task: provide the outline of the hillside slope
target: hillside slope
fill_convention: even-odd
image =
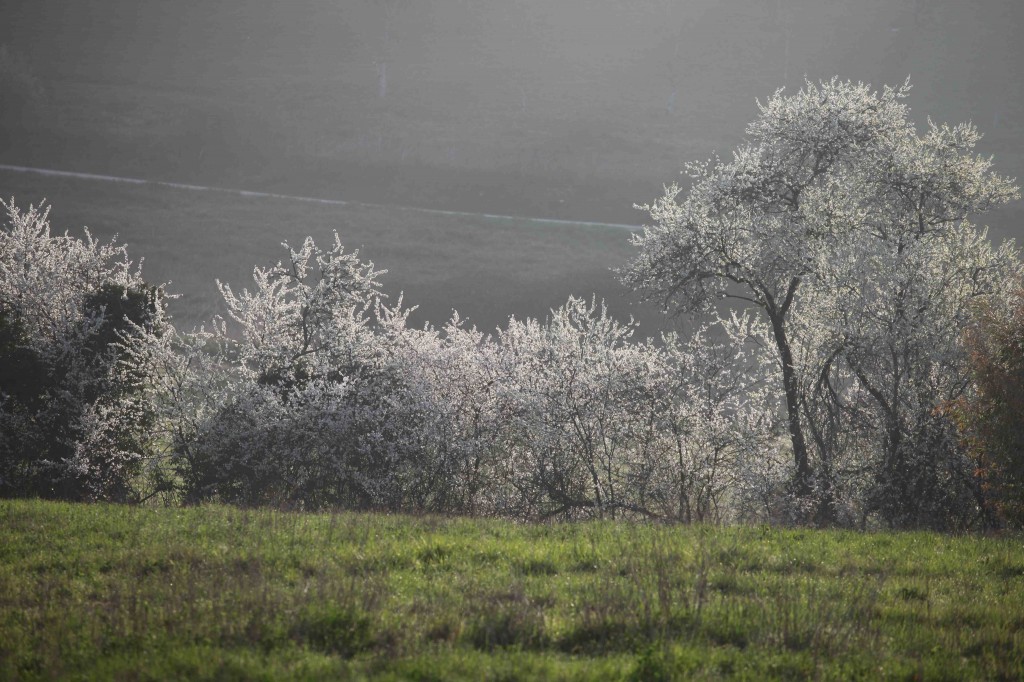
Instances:
[[[16,92],[8,90],[0,136],[0,162],[369,201],[614,222],[640,222],[631,204],[651,200],[687,161],[734,148],[756,112],[755,98],[765,98],[781,85],[796,90],[804,77],[861,79],[879,86],[914,77],[913,118],[955,122],[972,118],[987,134],[982,153],[997,153],[998,167],[1011,176],[1024,176],[1024,99],[1018,65],[1024,62],[1021,6],[1013,0],[966,3],[956,0],[857,0],[853,2],[726,0],[595,2],[588,0],[417,1],[187,2],[147,5],[111,0],[73,4],[55,0],[37,0],[6,7],[0,42],[19,54],[44,91],[32,107],[21,108]],[[1006,229],[1018,235],[1020,221],[1006,220]]]

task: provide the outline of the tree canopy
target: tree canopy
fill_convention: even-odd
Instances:
[[[873,91],[868,85],[837,80],[809,83],[793,96],[779,90],[765,103],[730,160],[687,165],[693,184],[685,194],[675,183],[648,210],[655,223],[634,238],[640,251],[624,279],[673,312],[711,314],[725,301],[758,311],[768,326],[767,345],[773,349],[794,466],[793,493],[814,506],[812,513],[824,521],[836,520],[841,469],[871,469],[874,477],[871,507],[893,522],[921,523],[939,513],[932,505],[937,491],[971,487],[958,453],[950,452],[946,422],[934,416],[936,406],[961,394],[967,386],[961,337],[972,298],[1000,295],[1004,279],[1019,267],[1012,246],[994,249],[968,219],[1020,195],[1013,181],[993,173],[991,160],[972,153],[980,135],[972,124],[938,125],[929,120],[923,133],[911,122],[905,101],[911,84]]]

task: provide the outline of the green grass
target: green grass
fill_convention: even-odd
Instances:
[[[1020,679],[1024,674],[1024,548],[1019,537],[955,537],[922,533],[887,534],[740,527],[727,529],[605,523],[522,525],[499,521],[346,514],[309,514],[213,507],[175,509],[9,501],[0,503],[0,678],[7,679],[528,679]]]
[[[631,293],[617,282],[611,268],[624,266],[635,252],[628,242],[629,231],[619,228],[441,215],[422,211],[361,205],[326,205],[283,199],[177,189],[155,185],[134,185],[68,177],[54,177],[0,170],[0,195],[24,208],[45,198],[52,206],[51,223],[55,231],[69,230],[78,236],[87,225],[94,235],[107,240],[115,235],[128,244],[132,259],[145,258],[144,275],[152,282],[172,281],[171,291],[182,295],[172,306],[172,314],[187,329],[221,311],[215,278],[238,287],[250,284],[253,265],[271,265],[283,256],[282,240],[297,246],[307,234],[326,244],[335,229],[348,249],[360,248],[360,256],[389,271],[383,281],[392,298],[404,290],[405,304],[421,306],[413,321],[445,322],[454,308],[483,330],[505,323],[510,315],[542,317],[572,294],[607,298],[611,311],[624,319],[634,313],[652,335],[665,321],[654,311],[630,304]]]

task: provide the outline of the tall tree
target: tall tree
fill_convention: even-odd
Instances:
[[[903,102],[911,85],[872,91],[868,85],[835,80],[806,86],[792,97],[779,90],[760,108],[760,115],[747,128],[748,139],[729,159],[687,166],[694,183],[681,202],[679,185],[667,187],[665,196],[647,208],[656,223],[633,239],[641,251],[624,278],[676,313],[708,313],[727,300],[758,310],[768,325],[779,374],[794,467],[793,492],[804,501],[814,500],[813,511],[822,522],[834,519],[833,493],[836,459],[848,446],[852,430],[870,431],[873,415],[883,414],[883,460],[923,434],[908,425],[922,414],[924,403],[911,410],[907,388],[925,373],[955,362],[948,354],[962,320],[963,300],[990,292],[997,277],[1016,266],[1010,251],[993,252],[965,218],[1019,195],[1013,183],[990,172],[990,160],[971,156],[978,134],[971,125],[934,127],[919,136]]]

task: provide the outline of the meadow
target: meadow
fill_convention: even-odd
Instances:
[[[1016,536],[993,537],[740,527],[650,525],[610,522],[524,525],[494,520],[258,510],[213,506],[173,508],[6,501],[0,503],[0,677],[7,679],[383,679],[449,680],[584,679],[1020,679],[1024,673],[1024,546]]]

